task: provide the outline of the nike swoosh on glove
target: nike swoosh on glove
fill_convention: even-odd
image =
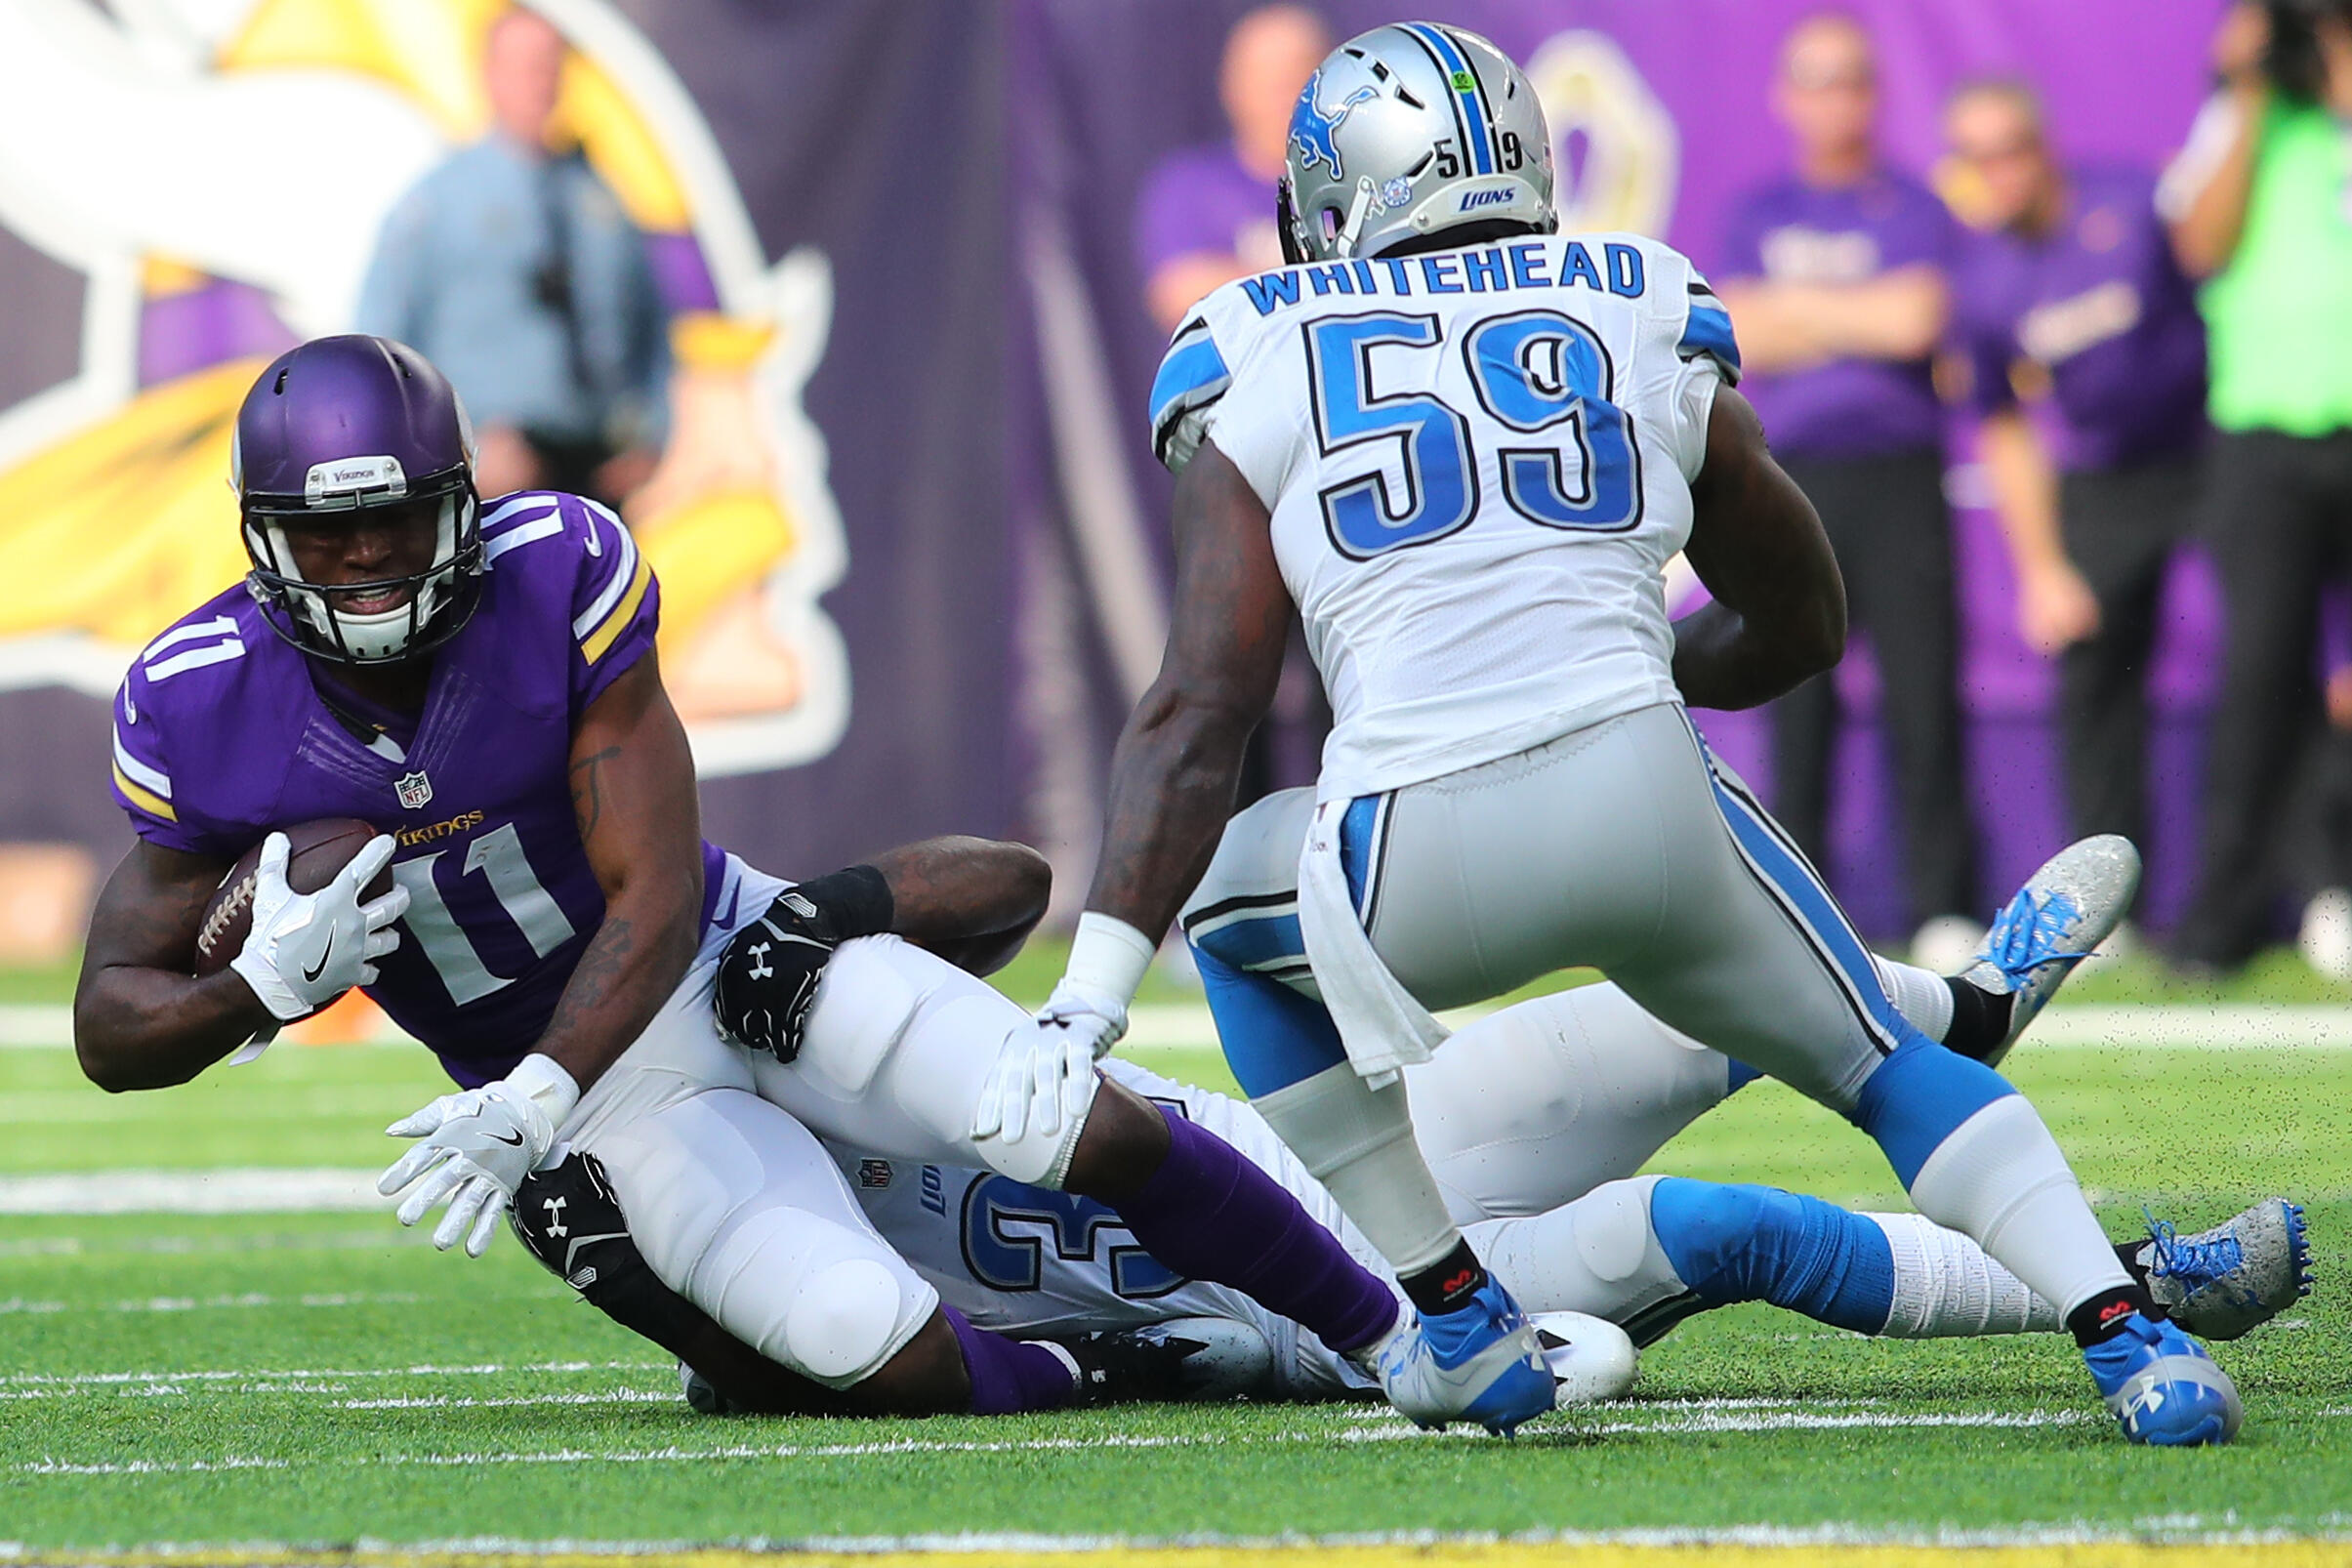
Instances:
[[[532,1053],[507,1079],[440,1097],[386,1129],[389,1135],[424,1139],[388,1169],[377,1182],[379,1192],[389,1197],[414,1185],[395,1214],[402,1226],[414,1226],[434,1204],[448,1197],[448,1208],[433,1235],[434,1247],[447,1252],[463,1235],[468,1256],[480,1258],[519,1183],[553,1147],[557,1130],[578,1101],[579,1088],[568,1072],[545,1054]]]
[[[378,961],[396,950],[400,936],[392,925],[407,911],[410,894],[399,885],[379,898],[361,903],[361,891],[389,863],[396,846],[391,835],[377,835],[325,887],[312,894],[294,893],[286,879],[290,841],[282,832],[266,837],[255,874],[251,927],[245,942],[228,966],[244,980],[274,1018],[284,1023],[309,1015],[354,987],[375,983]]]

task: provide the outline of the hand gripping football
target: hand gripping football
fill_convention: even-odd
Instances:
[[[205,977],[223,970],[243,947],[251,927],[252,904],[261,846],[258,842],[236,861],[207,905],[196,942],[194,974]],[[288,885],[297,893],[312,893],[326,887],[380,831],[372,825],[355,818],[325,818],[280,828],[289,839]],[[392,880],[389,866],[363,890],[362,899],[371,900],[391,891]]]

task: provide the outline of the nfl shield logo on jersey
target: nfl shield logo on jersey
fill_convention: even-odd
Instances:
[[[394,788],[400,806],[405,810],[416,810],[428,805],[433,798],[433,788],[427,774],[421,769],[400,776],[395,782]]]

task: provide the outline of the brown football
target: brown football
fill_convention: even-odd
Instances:
[[[252,900],[261,846],[258,843],[236,861],[208,903],[196,941],[195,973],[202,977],[221,971],[241,949],[251,928]],[[326,818],[281,828],[289,839],[288,885],[297,893],[314,892],[326,887],[380,831],[370,824],[353,818]],[[369,900],[390,891],[393,882],[389,866],[362,891]]]

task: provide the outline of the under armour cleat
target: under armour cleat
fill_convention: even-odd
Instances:
[[[1375,1373],[1391,1405],[1424,1428],[1443,1429],[1451,1421],[1473,1421],[1495,1433],[1509,1437],[1523,1422],[1554,1408],[1554,1383],[1535,1330],[1500,1282],[1490,1277],[1468,1305],[1448,1313],[1424,1314],[1394,1331],[1378,1347]]]
[[[1263,1333],[1244,1321],[1200,1315],[1128,1329],[1098,1332],[1049,1341],[1067,1353],[1076,1364],[1082,1405],[1227,1401],[1269,1391],[1273,1383],[1273,1351]]]
[[[2073,970],[2120,925],[2137,889],[2142,860],[2130,841],[2119,835],[2100,835],[2077,841],[2041,865],[1995,919],[1976,960],[1958,977],[1994,996],[2010,997],[2010,1013],[2005,1037],[1981,1059],[1996,1067]]]
[[[1630,1389],[1637,1375],[1638,1353],[1625,1330],[1610,1321],[1575,1311],[1532,1314],[1529,1319],[1552,1382],[1554,1409],[1618,1399]]]
[[[2126,1261],[2169,1320],[2201,1339],[2227,1341],[2274,1318],[2313,1288],[2311,1258],[2300,1206],[2277,1196],[2249,1207],[2221,1225],[2183,1237],[2169,1223],[2149,1216],[2150,1238],[2135,1249],[2126,1248]]]
[[[2230,1442],[2243,1424],[2243,1405],[2232,1382],[2196,1341],[2176,1325],[2134,1313],[2121,1331],[2083,1351],[2084,1360],[2109,1409],[2116,1415],[2130,1442],[2163,1446],[2203,1446]]]

